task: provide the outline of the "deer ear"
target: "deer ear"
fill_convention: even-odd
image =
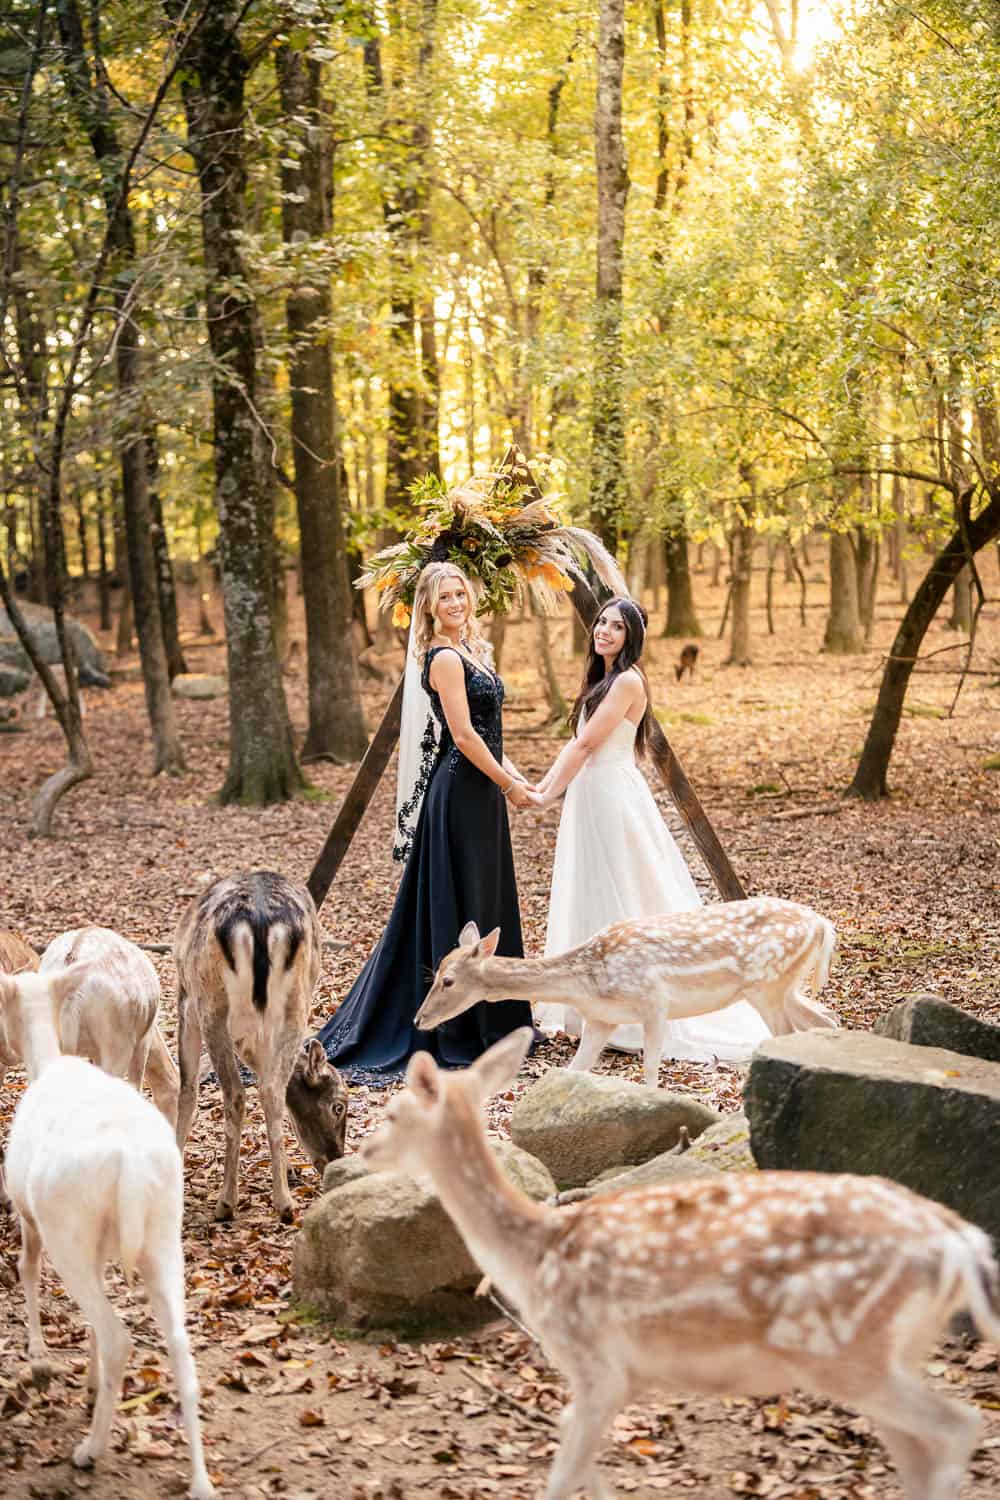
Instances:
[[[475,922],[471,921],[465,924],[460,932],[458,941],[460,946],[465,947],[473,946],[480,941],[480,934],[477,926]]]
[[[79,961],[51,975],[52,990],[57,1004],[62,1005],[70,994],[74,992],[92,973],[96,973],[99,966],[92,961]]]
[[[508,1088],[514,1081],[530,1049],[534,1036],[533,1027],[520,1027],[496,1043],[475,1062],[469,1071],[477,1074],[484,1100]]]
[[[476,957],[487,958],[491,957],[495,954],[498,944],[501,930],[499,926],[479,940]]]
[[[316,1038],[312,1038],[306,1044],[306,1071],[311,1081],[317,1081],[324,1075],[327,1060],[325,1051],[321,1042]]]
[[[439,1095],[439,1070],[434,1060],[427,1051],[418,1051],[412,1057],[407,1068],[405,1080],[407,1086],[421,1102],[428,1105],[436,1101]]]

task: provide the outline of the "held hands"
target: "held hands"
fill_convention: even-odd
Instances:
[[[531,807],[539,809],[544,805],[541,797],[523,781],[516,780],[507,794],[507,800],[517,809]]]

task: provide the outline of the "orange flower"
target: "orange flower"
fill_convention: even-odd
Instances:
[[[395,603],[392,614],[392,625],[399,627],[405,627],[409,625],[411,620],[411,608],[402,601]]]
[[[397,572],[393,572],[376,581],[375,585],[376,591],[382,592],[399,582],[399,576]]]

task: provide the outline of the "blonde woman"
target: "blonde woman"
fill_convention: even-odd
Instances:
[[[523,952],[507,807],[537,805],[537,799],[503,752],[501,714],[505,688],[491,668],[475,616],[475,597],[467,577],[450,562],[431,562],[422,572],[414,598],[411,644],[433,720],[405,708],[399,765],[410,740],[420,744],[411,784],[405,777],[399,796],[397,851],[407,860],[391,916],[381,938],[341,1006],[319,1034],[331,1060],[351,1074],[377,1084],[398,1073],[415,1050],[429,1050],[443,1066],[466,1066],[506,1032],[531,1023],[531,1007],[524,1003],[481,1004],[431,1032],[419,1032],[412,1023],[440,959],[456,945],[461,926],[473,919],[483,932],[501,926],[500,952],[519,957]]]

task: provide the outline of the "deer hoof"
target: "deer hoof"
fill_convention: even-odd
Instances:
[[[214,1212],[214,1220],[218,1222],[228,1222],[233,1220],[235,1216],[235,1205],[220,1197],[216,1205]]]
[[[43,1356],[36,1358],[32,1358],[30,1362],[30,1372],[33,1385],[40,1391],[46,1391],[56,1371],[55,1367],[50,1360]]]
[[[284,1224],[291,1224],[294,1220],[294,1207],[290,1204],[279,1209],[279,1213],[280,1221]]]
[[[88,1469],[94,1467],[95,1457],[91,1447],[91,1440],[87,1438],[80,1442],[73,1451],[72,1460],[74,1467],[81,1469]]]

